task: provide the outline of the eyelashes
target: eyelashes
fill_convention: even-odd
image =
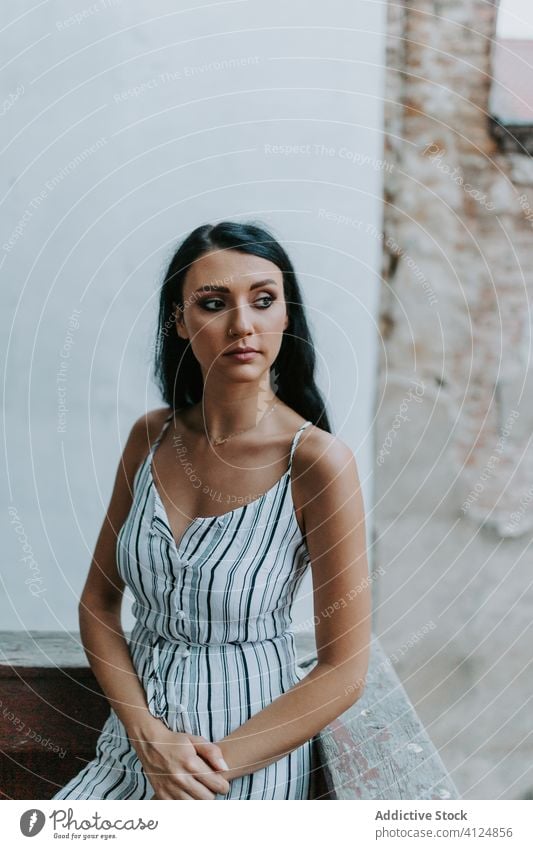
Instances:
[[[216,303],[220,303],[224,306],[224,301],[220,298],[206,298],[198,302],[202,309],[212,312],[221,310],[210,308],[208,304]],[[253,302],[257,304],[258,301],[270,301],[264,306],[260,306],[259,309],[265,309],[269,308],[276,298],[270,295],[266,295]]]

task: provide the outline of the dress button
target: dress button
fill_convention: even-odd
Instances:
[[[179,712],[182,712],[186,710],[186,706],[182,703],[178,703],[176,706],[176,710]]]
[[[181,609],[177,609],[176,612],[176,616],[178,619],[182,619],[185,618],[185,614],[183,610]]]
[[[223,518],[219,518],[217,521],[217,525],[220,527],[224,524],[224,520]]]

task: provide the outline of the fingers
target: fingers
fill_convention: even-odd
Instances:
[[[200,785],[204,789],[210,790],[214,793],[220,793],[224,794],[229,792],[230,787],[229,783],[223,776],[213,770],[199,755],[195,754],[188,758],[185,765],[188,772],[188,777],[195,783],[186,785],[187,792],[191,792],[188,787],[192,787],[194,790],[198,789],[196,785]]]
[[[185,797],[195,800],[214,800],[216,793],[211,791],[199,782],[195,782],[187,785],[187,790],[182,791],[185,795]]]
[[[206,800],[213,800],[217,791],[211,790],[189,773],[181,773],[172,777],[176,783],[166,785],[165,793],[168,793],[168,798],[181,799]]]
[[[152,776],[151,781],[152,785],[156,788],[151,800],[213,800],[218,789],[211,790],[199,781],[191,774],[187,771],[181,771],[173,774],[169,773],[165,776],[159,776],[157,782]]]
[[[168,763],[166,770],[153,772],[148,768],[147,772],[154,788],[153,800],[192,799],[190,800],[213,800],[217,794],[226,795],[230,790],[230,783],[219,771],[223,769],[229,770],[229,766],[224,761],[220,747],[200,735],[182,735],[184,742],[184,750],[172,766]]]
[[[217,744],[207,740],[201,736],[197,736],[193,742],[198,753],[208,763],[215,769],[229,771],[230,768],[224,759],[220,748]]]

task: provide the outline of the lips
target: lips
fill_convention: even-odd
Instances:
[[[226,354],[236,363],[244,364],[253,362],[259,354],[259,352],[247,346],[247,348],[242,348],[234,349]]]

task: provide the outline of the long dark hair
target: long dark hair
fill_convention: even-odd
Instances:
[[[215,225],[207,224],[198,227],[179,245],[170,262],[161,288],[157,336],[155,344],[154,375],[165,402],[175,410],[190,406],[200,401],[203,393],[203,379],[200,365],[193,353],[189,340],[183,339],[176,333],[173,302],[183,308],[183,286],[186,273],[192,264],[204,254],[217,249],[230,249],[257,256],[273,262],[282,272],[284,292],[289,320],[278,355],[271,368],[275,375],[275,392],[282,402],[325,431],[332,432],[324,401],[315,381],[316,356],[304,310],[301,293],[291,261],[279,242],[263,226],[224,221]]]

